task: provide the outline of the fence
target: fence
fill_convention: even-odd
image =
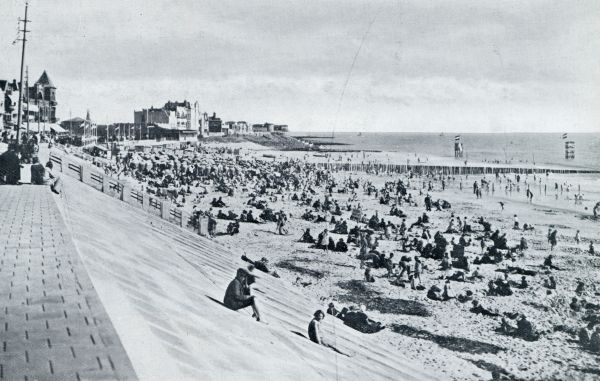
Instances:
[[[193,224],[192,215],[176,207],[172,207],[168,201],[159,198],[134,189],[130,189],[126,184],[108,175],[103,173],[97,168],[92,165],[77,158],[70,157],[55,150],[50,155],[50,160],[57,165],[60,171],[112,197],[116,198],[133,206],[138,207],[169,222],[201,234],[205,233],[201,228],[201,221]],[[67,171],[62,171],[64,167]]]
[[[384,173],[397,173],[397,174],[410,172],[418,174],[422,174],[433,173],[447,175],[468,175],[506,173],[532,174],[537,173],[544,174],[548,172],[564,174],[600,173],[600,171],[596,170],[564,168],[565,169],[536,167],[521,167],[513,166],[509,167],[495,166],[449,166],[422,164],[407,164],[403,165],[399,164],[369,163],[348,163],[321,162],[316,163],[317,167],[337,171],[371,172]]]

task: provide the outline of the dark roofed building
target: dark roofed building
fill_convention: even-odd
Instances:
[[[53,123],[57,123],[56,112],[57,103],[56,100],[56,88],[48,75],[45,70],[33,86],[29,87],[29,105],[37,105],[37,112],[34,116],[34,121]]]

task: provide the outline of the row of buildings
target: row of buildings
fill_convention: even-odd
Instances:
[[[250,124],[245,121],[224,121],[214,113],[201,112],[198,103],[169,101],[159,108],[152,107],[134,112],[134,123],[113,123],[109,125],[97,125],[92,121],[89,110],[85,118],[75,117],[59,122],[56,113],[57,106],[56,95],[56,88],[45,70],[37,81],[22,92],[22,124],[21,128],[25,129],[28,121],[30,131],[53,133],[76,145],[87,145],[108,140],[139,140],[146,139],[191,141],[206,137],[274,133],[288,133],[288,126],[270,123]],[[0,80],[0,131],[16,131],[18,111],[18,103],[21,84],[16,81]]]
[[[30,126],[33,122],[32,130],[36,131],[41,125],[44,127],[48,124],[56,124],[58,120],[56,116],[56,89],[45,70],[37,81],[31,86],[26,86],[21,93],[22,97],[22,119],[23,123],[22,128],[29,120]],[[15,129],[18,119],[18,107],[19,95],[21,88],[21,83],[16,81],[0,80],[0,129]]]
[[[277,125],[270,123],[249,125],[246,121],[228,121],[224,122],[214,112],[211,116],[205,112],[201,112],[197,101],[193,104],[187,101],[179,102],[168,101],[163,107],[159,108],[152,107],[138,111],[134,111],[134,123],[130,128],[149,139],[188,140],[213,136],[226,136],[265,133],[288,133],[288,125]],[[126,130],[120,130],[123,134]]]

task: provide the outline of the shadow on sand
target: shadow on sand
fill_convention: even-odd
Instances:
[[[293,272],[308,276],[319,279],[323,278],[328,272],[324,271],[315,270],[303,267],[298,265],[296,260],[292,259],[287,260],[283,260],[276,263],[275,262],[275,266],[281,268],[289,270]]]
[[[406,325],[392,324],[390,329],[394,332],[406,336],[434,342],[443,348],[458,352],[477,354],[490,353],[495,354],[506,349],[496,345],[469,339],[435,334]]]
[[[409,315],[426,317],[431,316],[431,312],[424,303],[408,300],[382,297],[380,293],[371,289],[363,281],[357,280],[346,281],[338,282],[338,286],[350,293],[337,295],[338,300],[348,303],[359,304],[364,304],[370,310],[376,310],[382,313],[386,313],[402,315]]]

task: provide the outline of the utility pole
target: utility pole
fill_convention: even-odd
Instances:
[[[27,137],[29,137],[29,122],[30,105],[29,90],[28,81],[29,77],[28,72],[28,66],[26,66],[26,85],[25,90],[26,88],[27,104],[27,109],[26,120],[27,130],[26,128],[27,133]]]
[[[19,31],[23,32],[22,43],[22,53],[20,71],[19,95],[18,106],[17,124],[16,145],[16,150],[19,151],[20,137],[20,133],[22,113],[22,100],[23,76],[23,72],[25,56],[26,36],[27,32],[27,23],[30,21],[27,19],[28,3],[26,3],[25,10],[25,18],[18,21],[23,22],[23,29]]]

